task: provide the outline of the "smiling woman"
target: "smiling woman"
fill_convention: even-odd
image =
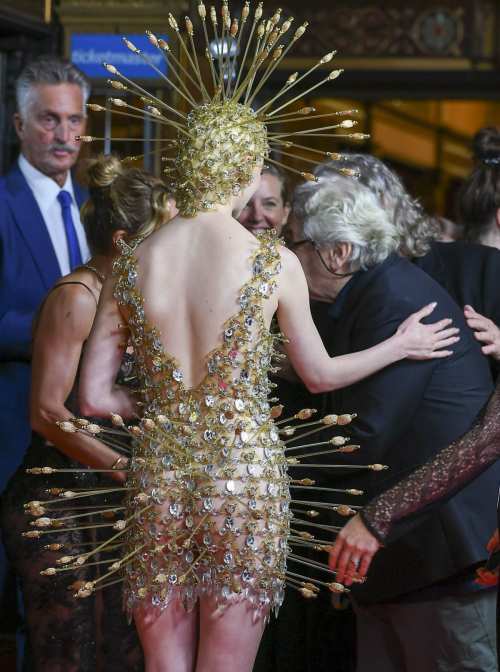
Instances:
[[[275,229],[278,236],[279,236],[287,220],[290,209],[285,175],[277,166],[270,166],[261,176],[260,187],[243,209],[238,220],[246,229],[253,233],[257,231],[264,232],[270,229]]]

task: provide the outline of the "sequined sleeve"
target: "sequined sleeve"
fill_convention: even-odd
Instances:
[[[367,504],[361,513],[363,520],[368,528],[382,544],[391,543],[422,522],[441,505],[445,503],[493,464],[500,456],[500,384],[496,388],[488,403],[482,409],[468,432],[445,448],[440,453],[395,486],[375,498]]]

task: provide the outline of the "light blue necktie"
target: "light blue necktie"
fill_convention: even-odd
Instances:
[[[78,240],[74,224],[71,213],[71,196],[69,192],[62,189],[58,194],[57,199],[61,205],[63,220],[67,238],[71,270],[82,263],[82,258]]]

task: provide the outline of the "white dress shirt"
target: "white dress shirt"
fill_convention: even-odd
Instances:
[[[67,275],[71,270],[68,243],[62,213],[62,209],[57,197],[61,190],[67,191],[71,196],[71,213],[77,236],[83,262],[89,261],[90,255],[83,226],[80,220],[79,210],[75,200],[71,176],[68,170],[65,183],[62,188],[51,178],[42,173],[28,162],[21,153],[18,160],[18,165],[30,188],[38,205],[45,223],[60,267],[61,275]]]

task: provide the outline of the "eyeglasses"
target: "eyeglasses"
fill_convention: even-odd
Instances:
[[[338,277],[349,277],[355,275],[357,271],[346,273],[339,273],[331,270],[326,263],[321,253],[321,248],[318,247],[314,240],[310,239],[302,239],[302,240],[289,244],[288,247],[290,249],[306,243],[311,243],[318,255],[324,267],[329,273]]]

